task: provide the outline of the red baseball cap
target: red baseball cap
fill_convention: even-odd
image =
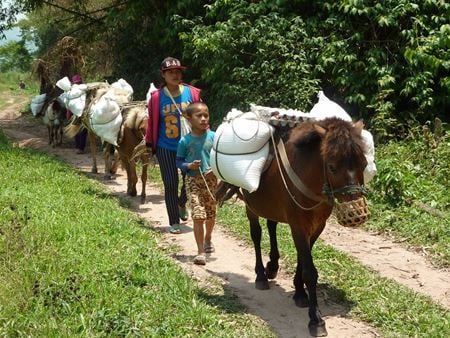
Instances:
[[[178,69],[183,70],[187,68],[186,66],[181,65],[181,63],[178,59],[171,57],[167,57],[162,61],[160,70],[163,71],[170,69]]]

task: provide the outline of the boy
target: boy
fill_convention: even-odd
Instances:
[[[194,234],[198,249],[198,254],[194,259],[194,263],[200,265],[206,265],[206,253],[211,253],[215,251],[214,247],[211,241],[212,232],[215,224],[216,208],[216,202],[214,196],[217,184],[217,180],[210,168],[210,152],[213,146],[214,132],[209,129],[209,111],[207,105],[201,101],[196,103],[191,103],[186,109],[186,118],[191,123],[192,129],[190,133],[181,138],[178,145],[177,152],[177,167],[186,173],[186,186],[189,199],[194,229]]]

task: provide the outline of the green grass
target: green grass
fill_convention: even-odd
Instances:
[[[0,272],[0,336],[70,337],[75,336],[104,337],[130,336],[159,337],[235,337],[275,336],[262,321],[245,313],[243,307],[218,284],[213,288],[197,286],[168,256],[176,249],[172,247],[160,248],[161,236],[146,222],[119,206],[119,201],[109,195],[100,184],[91,181],[69,166],[52,157],[32,151],[12,148],[0,131]]]
[[[365,228],[370,230],[384,232],[405,242],[412,246],[421,248],[428,254],[428,258],[437,265],[444,267],[450,267],[450,167],[450,136],[448,132],[441,137],[438,143],[427,127],[416,130],[412,130],[410,139],[402,141],[392,142],[378,147],[376,153],[378,169],[378,173],[370,187],[370,200],[372,216]]]
[[[0,110],[6,107],[16,103],[20,103],[25,101],[22,108],[23,111],[28,111],[29,109],[28,105],[31,98],[39,93],[39,86],[37,82],[30,74],[26,73],[26,74],[14,72],[9,72],[5,73],[0,73]],[[26,83],[26,87],[24,90],[20,89],[18,84],[21,79]],[[26,98],[30,98],[29,100]]]

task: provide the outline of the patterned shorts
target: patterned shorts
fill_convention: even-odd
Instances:
[[[209,172],[203,175],[193,176],[186,176],[186,188],[189,200],[191,212],[191,216],[193,220],[206,220],[215,218],[216,214],[216,200],[210,193],[214,195],[217,185],[217,179],[212,172]],[[205,184],[205,179],[208,186],[208,189]]]

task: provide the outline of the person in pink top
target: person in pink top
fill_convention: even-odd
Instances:
[[[180,220],[185,222],[188,218],[186,207],[187,198],[184,181],[186,176],[182,173],[182,186],[179,193],[179,174],[176,165],[176,155],[178,143],[181,137],[181,115],[184,114],[186,107],[191,103],[201,101],[201,89],[182,83],[182,73],[185,68],[178,59],[171,57],[167,57],[162,62],[160,68],[160,73],[164,81],[164,85],[158,90],[153,92],[148,103],[148,114],[149,116],[145,139],[147,147],[157,156],[161,175],[163,181],[165,202],[169,220],[169,232],[175,234],[181,233]]]

